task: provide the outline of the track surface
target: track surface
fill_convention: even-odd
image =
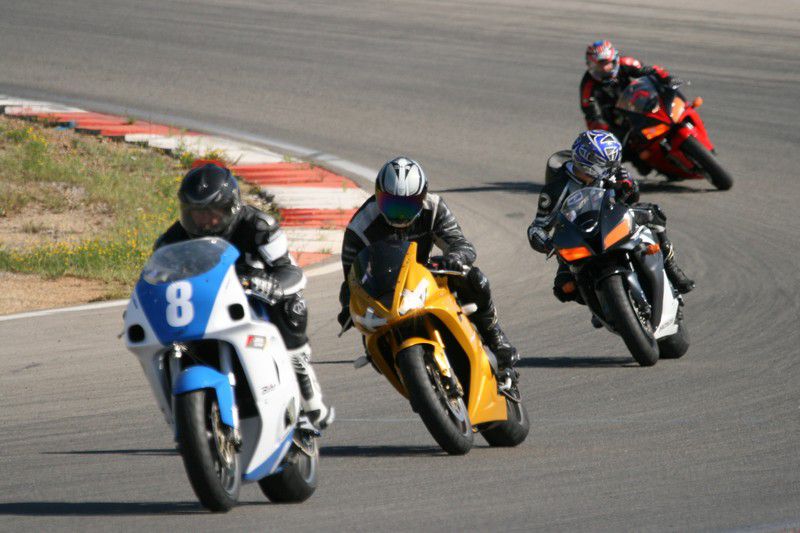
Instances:
[[[120,1],[0,1],[0,92],[36,96],[68,95],[77,101],[185,117],[318,148],[374,168],[393,155],[407,152],[420,160],[478,247],[480,266],[489,274],[505,328],[522,351],[523,392],[534,423],[528,442],[513,451],[479,447],[463,458],[443,457],[412,412],[376,373],[349,365],[360,345],[353,333],[338,341],[334,319],[339,275],[314,278],[309,291],[312,339],[321,380],[341,419],[325,437],[321,487],[311,501],[299,506],[268,505],[255,486],[242,491],[243,505],[224,517],[200,511],[140,370],[118,340],[121,308],[0,323],[0,428],[0,529],[310,530],[381,529],[776,529],[800,525],[800,398],[797,205],[800,195],[797,173],[800,70],[800,8],[795,1],[728,2],[652,2],[653,7],[625,7],[622,2],[494,2],[448,3],[394,2]],[[693,83],[687,92],[705,97],[704,115],[723,162],[737,179],[732,192],[716,193],[704,182],[647,191],[643,199],[663,204],[684,267],[699,283],[688,299],[687,314],[693,345],[687,357],[644,370],[633,365],[620,339],[591,328],[585,308],[557,303],[549,292],[555,265],[530,252],[523,232],[533,214],[546,156],[568,145],[580,128],[577,92],[585,44],[602,36],[646,62],[659,62]]]

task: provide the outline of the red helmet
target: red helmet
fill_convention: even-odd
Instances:
[[[595,80],[600,81],[607,79],[612,79],[616,77],[619,71],[620,63],[620,57],[618,52],[609,40],[595,41],[587,47],[586,54],[586,59],[587,69],[589,73]]]

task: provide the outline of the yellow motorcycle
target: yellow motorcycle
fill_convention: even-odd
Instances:
[[[449,454],[465,454],[472,448],[474,432],[480,432],[491,446],[515,446],[523,442],[529,431],[528,414],[521,400],[515,379],[508,373],[498,373],[496,358],[485,347],[467,315],[476,308],[473,304],[460,307],[448,286],[448,276],[464,276],[463,272],[449,271],[423,265],[417,259],[417,243],[403,241],[382,241],[369,245],[357,255],[348,277],[351,321],[364,336],[366,355],[356,362],[357,367],[370,363],[409,401],[439,445]]]

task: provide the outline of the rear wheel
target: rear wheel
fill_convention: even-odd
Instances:
[[[682,318],[678,320],[678,331],[674,334],[658,340],[660,354],[660,358],[665,359],[676,359],[682,357],[688,350],[690,344],[687,330]]]
[[[189,392],[175,397],[175,417],[181,454],[192,488],[203,506],[214,512],[227,512],[237,503],[241,480],[239,458],[229,429],[221,422],[219,409],[215,394],[211,391],[206,389]]]
[[[731,188],[733,184],[733,180],[729,173],[722,167],[711,152],[698,140],[694,137],[689,136],[681,146],[681,150],[691,159],[698,164],[707,175],[711,183],[719,190],[727,190]]]
[[[612,314],[615,328],[622,338],[633,357],[642,366],[654,366],[659,358],[659,347],[653,335],[652,326],[642,310],[638,309],[619,275],[614,275],[603,281],[603,290]]]
[[[270,501],[278,503],[298,503],[307,500],[315,491],[317,486],[319,459],[319,453],[316,438],[310,435],[303,438],[302,445],[293,443],[283,463],[280,471],[259,481],[260,488]]]
[[[513,447],[518,445],[524,441],[529,433],[530,423],[525,405],[520,402],[513,401],[506,397],[507,413],[507,420],[502,422],[490,425],[487,429],[482,430],[481,434],[491,447]]]
[[[442,382],[442,377],[430,353],[421,345],[415,345],[402,350],[398,354],[396,360],[413,408],[419,414],[427,428],[438,444],[449,454],[458,455],[466,454],[472,448],[473,432],[467,409],[462,396],[447,390]]]

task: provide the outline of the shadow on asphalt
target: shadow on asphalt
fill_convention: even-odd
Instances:
[[[58,452],[41,452],[45,455],[122,455],[145,456],[167,456],[176,455],[179,453],[173,448],[157,448],[155,449],[126,449],[104,450],[78,450]]]
[[[519,361],[516,366],[528,368],[579,368],[602,367],[640,367],[631,357],[601,357],[595,356],[573,357],[569,356],[567,357],[554,357],[524,358]]]
[[[498,191],[517,192],[533,194],[539,194],[545,185],[537,183],[525,182],[497,181],[499,182],[492,182],[477,186],[467,187],[457,187],[445,189],[439,189],[435,192],[447,193],[452,192],[463,192],[472,193]]]
[[[135,515],[172,515],[209,514],[198,502],[69,502],[49,501],[35,502],[0,503],[0,515],[35,516],[112,516]]]
[[[325,446],[321,448],[321,455],[329,457],[406,457],[417,456],[446,455],[439,446],[412,446],[390,445],[343,445],[341,446]]]
[[[706,181],[702,182],[710,188],[704,188],[686,187],[691,182],[647,181],[639,181],[640,193],[670,193],[683,194],[688,193],[692,194],[697,193],[708,193],[721,192],[714,188]],[[694,181],[701,181],[699,180],[691,180]]]
[[[351,365],[353,364],[353,360],[343,360],[321,361],[313,361],[313,366],[320,365],[334,365],[347,364]]]

